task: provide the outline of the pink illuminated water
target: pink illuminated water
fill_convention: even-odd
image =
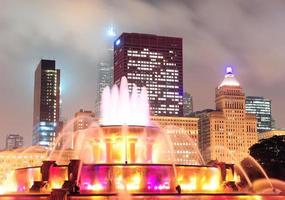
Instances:
[[[101,107],[101,125],[132,125],[149,126],[149,107],[147,91],[145,87],[142,87],[139,94],[139,88],[135,85],[133,85],[132,93],[129,93],[129,85],[127,81],[126,77],[122,77],[120,85],[120,89],[116,84],[111,89],[108,87],[105,88],[102,94]]]
[[[264,196],[258,195],[208,195],[162,195],[164,196],[156,195],[139,195],[133,196],[127,193],[121,193],[117,196],[84,196],[68,196],[67,200],[68,199],[73,200],[90,200],[88,199],[97,200],[130,200],[128,199],[139,200],[145,199],[148,200],[173,200],[177,199],[182,200],[284,200],[284,196],[268,195]],[[5,196],[0,199],[7,200],[46,200],[50,199],[48,195],[44,196],[45,195],[39,196],[35,195],[25,196],[18,196],[14,195],[16,196]]]

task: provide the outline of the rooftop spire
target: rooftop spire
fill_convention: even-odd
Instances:
[[[233,73],[233,69],[232,66],[227,66],[226,68],[226,72],[225,77],[221,84],[220,84],[218,88],[219,88],[223,86],[240,86],[239,82],[238,82]]]
[[[227,66],[226,69],[226,74],[233,74],[233,70],[231,66]]]

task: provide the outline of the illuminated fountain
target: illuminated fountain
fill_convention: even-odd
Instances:
[[[102,111],[101,121],[101,125],[105,126],[122,125],[150,126],[149,112],[149,108],[147,92],[146,88],[142,86],[140,96],[136,85],[134,85],[130,96],[129,92],[127,79],[124,76],[121,81],[120,90],[116,84],[111,88],[107,87],[103,90],[102,97],[101,111]]]
[[[105,88],[102,97],[102,104],[101,108],[102,112],[101,120],[99,124],[94,124],[84,131],[78,133],[74,133],[70,136],[74,141],[74,155],[75,159],[70,161],[69,165],[57,165],[61,155],[55,160],[44,161],[42,166],[36,167],[17,169],[15,172],[16,186],[17,193],[35,193],[57,195],[69,193],[71,195],[91,195],[101,196],[118,194],[149,195],[169,195],[202,193],[203,194],[220,193],[237,189],[235,185],[236,176],[233,165],[224,163],[214,162],[210,165],[202,165],[198,166],[190,165],[176,165],[173,157],[174,153],[166,134],[157,127],[153,125],[149,118],[149,108],[146,88],[139,90],[135,85],[130,95],[128,86],[127,79],[123,78],[119,89],[116,84],[110,89],[109,87]]]

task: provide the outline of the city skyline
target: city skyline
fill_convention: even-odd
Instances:
[[[104,34],[110,23],[114,23],[119,32],[139,32],[182,37],[184,41],[184,74],[188,74],[184,79],[184,89],[191,93],[195,101],[195,110],[214,108],[213,99],[214,89],[223,75],[225,66],[232,64],[238,68],[237,75],[247,95],[263,96],[272,100],[274,118],[277,122],[277,127],[285,127],[284,102],[284,82],[283,78],[285,61],[280,54],[283,50],[282,46],[284,30],[276,31],[283,18],[278,17],[268,10],[264,10],[267,6],[281,15],[281,2],[268,5],[265,1],[258,6],[255,14],[246,13],[246,8],[253,6],[249,2],[242,5],[220,1],[214,5],[210,2],[208,6],[202,7],[196,0],[191,3],[182,3],[175,6],[169,1],[150,4],[144,1],[129,2],[129,6],[149,10],[147,17],[142,19],[138,16],[140,23],[144,20],[151,22],[156,16],[155,11],[159,11],[159,15],[166,16],[160,13],[164,10],[172,14],[174,22],[178,22],[187,14],[190,20],[187,28],[174,25],[173,30],[166,20],[158,19],[148,25],[140,26],[133,20],[126,18],[121,10],[111,14],[118,5],[111,5],[98,1],[96,6],[90,1],[83,1],[78,12],[86,22],[80,26],[81,30],[77,32],[75,27],[81,23],[62,16],[58,10],[52,11],[45,8],[46,3],[41,2],[30,5],[19,2],[17,6],[4,0],[0,16],[0,29],[3,35],[0,39],[0,58],[1,112],[5,114],[1,116],[0,134],[3,138],[10,133],[16,133],[25,136],[25,145],[30,145],[32,134],[33,90],[33,75],[36,65],[41,58],[54,58],[57,62],[58,68],[62,70],[63,82],[63,115],[66,119],[70,119],[75,111],[81,108],[94,110],[96,71],[96,62],[100,61],[96,54],[104,44],[100,44],[99,40],[104,40]],[[97,15],[91,13],[98,7],[102,9],[110,9],[110,15],[103,14],[102,22],[91,22],[89,14],[96,19]],[[66,6],[68,16],[78,7],[78,3],[67,4],[65,0],[57,5],[62,8]],[[205,9],[212,13],[216,13],[215,8],[223,9],[223,2],[228,6],[223,14],[213,17],[203,15]],[[224,15],[230,16],[229,21],[223,21],[218,29],[209,25],[211,20],[222,20]],[[241,34],[236,34],[235,22],[239,22],[238,25],[244,25],[249,33],[245,36],[244,29]],[[24,14],[17,9],[22,9],[27,12],[37,8],[42,8],[34,13],[41,16],[39,21],[31,14]],[[241,14],[250,15],[252,20],[258,21],[254,28],[249,27],[255,23],[242,20]],[[55,31],[53,23],[59,20],[58,25],[63,25],[59,31]],[[261,11],[265,11],[266,21],[262,22],[263,18],[258,19]],[[89,29],[89,25],[98,25],[99,28]],[[68,40],[76,38],[76,42],[69,44]],[[261,29],[266,22],[265,27],[273,27],[268,30]],[[80,34],[84,34],[83,43],[79,43],[81,38]],[[22,27],[22,19],[26,23],[26,27]],[[128,13],[128,15],[135,16],[139,13]],[[194,17],[186,13],[190,10]],[[13,10],[13,17],[8,13]],[[51,18],[49,18],[49,14],[53,14]],[[98,38],[95,42],[93,37]],[[160,22],[159,27],[155,25]],[[99,33],[95,34],[96,29]],[[230,23],[229,27],[225,26]]]

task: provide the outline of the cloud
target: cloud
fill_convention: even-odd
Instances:
[[[183,37],[184,53],[184,87],[194,95],[195,110],[214,106],[214,89],[223,79],[224,66],[230,64],[236,65],[236,72],[240,81],[248,94],[265,96],[273,100],[274,108],[274,115],[280,125],[285,126],[285,109],[282,103],[285,97],[284,89],[285,59],[283,55],[285,51],[285,45],[283,20],[285,16],[284,9],[285,4],[282,0],[270,1],[265,0],[259,1],[235,1],[219,0],[215,1],[183,0],[179,1],[163,0],[150,1],[144,0],[101,1],[97,0],[64,0],[40,1],[30,0],[23,1],[9,0],[2,0],[0,10],[0,87],[1,91],[0,106],[1,117],[0,133],[3,138],[5,134],[15,132],[25,135],[26,144],[30,144],[32,128],[33,96],[33,79],[35,67],[41,58],[56,58],[58,66],[62,69],[62,80],[64,89],[63,98],[63,113],[66,118],[70,118],[79,108],[94,109],[96,81],[96,67],[111,42],[105,33],[110,24],[114,24],[118,32],[140,32]]]

